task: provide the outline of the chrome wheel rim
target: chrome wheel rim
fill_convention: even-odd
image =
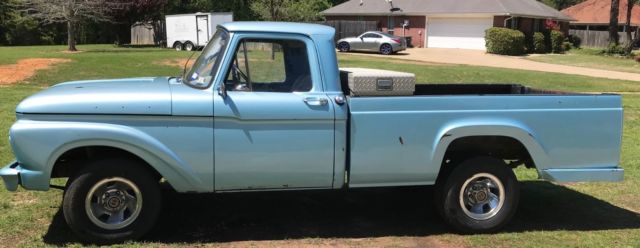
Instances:
[[[388,45],[386,45],[382,47],[382,53],[385,54],[390,54],[391,52],[391,47]]]
[[[185,50],[190,51],[194,50],[193,49],[193,45],[189,43],[185,44]]]
[[[101,180],[90,189],[86,197],[85,204],[85,208],[87,215],[92,223],[101,228],[108,230],[115,230],[123,228],[133,223],[137,218],[141,212],[143,200],[141,192],[134,183],[124,178],[116,177]]]
[[[175,50],[177,51],[181,51],[182,50],[182,46],[180,45],[175,45]]]
[[[504,204],[505,192],[504,187],[500,180],[493,175],[486,173],[478,173],[465,181],[461,188],[459,196],[459,203],[464,213],[469,217],[476,220],[486,220],[492,218],[500,211]]]

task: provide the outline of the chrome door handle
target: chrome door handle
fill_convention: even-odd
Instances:
[[[328,100],[326,98],[320,97],[305,97],[303,101],[307,104],[311,106],[323,106],[328,104]]]

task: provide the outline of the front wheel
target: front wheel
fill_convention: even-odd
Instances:
[[[350,51],[350,47],[349,43],[345,42],[342,42],[338,44],[338,48],[340,52],[348,52]]]
[[[63,197],[63,212],[66,221],[73,231],[82,239],[88,242],[102,244],[115,243],[138,238],[150,230],[153,226],[160,211],[161,201],[161,193],[157,179],[150,171],[136,163],[121,159],[98,160],[89,165],[67,184],[67,188]]]
[[[182,51],[183,49],[183,44],[179,42],[175,42],[173,45],[173,48],[177,51]]]
[[[512,170],[501,160],[489,157],[479,157],[467,160],[456,166],[444,180],[444,184],[437,187],[436,198],[436,206],[443,219],[451,226],[462,233],[490,233],[498,230],[508,223],[516,211],[519,199],[519,184]]]

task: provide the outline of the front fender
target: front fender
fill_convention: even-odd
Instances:
[[[208,189],[194,173],[193,168],[162,143],[153,137],[139,130],[122,125],[99,123],[43,121],[20,120],[12,126],[10,133],[14,153],[18,161],[25,170],[39,172],[27,180],[23,180],[22,184],[26,189],[43,190],[48,190],[52,170],[55,163],[60,156],[71,149],[88,146],[105,146],[117,148],[127,151],[143,159],[157,171],[178,191],[207,191]]]
[[[537,140],[534,132],[524,124],[517,121],[506,119],[465,119],[449,123],[440,129],[433,144],[435,148],[432,152],[433,164],[441,164],[445,154],[449,146],[454,140],[465,137],[476,136],[501,136],[513,138],[522,143],[529,153],[536,166],[539,171],[549,166],[549,158],[543,145]]]

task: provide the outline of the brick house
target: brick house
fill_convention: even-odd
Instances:
[[[401,36],[410,36],[413,47],[455,48],[485,50],[484,31],[491,27],[506,27],[521,30],[527,35],[531,35],[536,31],[540,31],[551,23],[558,26],[563,32],[567,33],[572,18],[546,5],[535,0],[389,0],[351,0],[333,7],[322,12],[327,20],[355,20],[374,21],[378,22],[379,30]]]

